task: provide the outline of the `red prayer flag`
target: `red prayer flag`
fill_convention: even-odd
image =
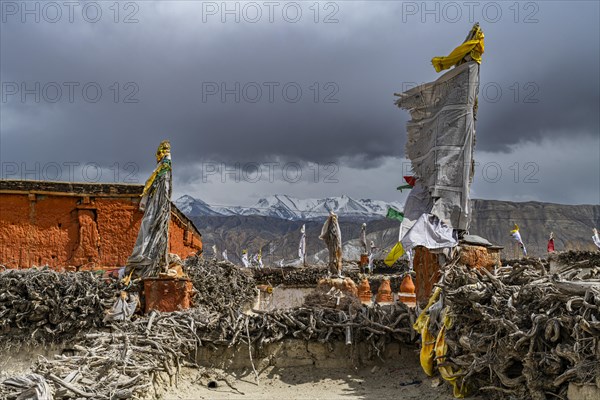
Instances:
[[[554,243],[554,239],[550,238],[552,239],[549,239],[547,247],[547,251],[550,253],[555,251]]]

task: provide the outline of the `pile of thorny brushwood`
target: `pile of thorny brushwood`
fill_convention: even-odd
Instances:
[[[24,341],[32,345],[69,340],[80,332],[101,327],[105,310],[112,305],[113,300],[118,293],[119,285],[115,280],[104,281],[97,275],[91,272],[71,273],[58,273],[48,269],[8,270],[4,271],[0,265],[0,338],[3,343],[0,347]]]
[[[256,281],[245,271],[229,263],[193,257],[185,261],[184,270],[192,279],[196,292],[194,308],[170,313],[152,312],[148,315],[135,314],[131,320],[116,321],[103,318],[103,314],[119,297],[120,291],[124,289],[119,281],[89,273],[56,273],[48,269],[0,272],[0,287],[6,295],[0,298],[0,310],[4,327],[0,334],[0,348],[8,355],[21,343],[27,336],[42,344],[53,343],[65,350],[52,358],[39,357],[29,374],[0,379],[0,399],[32,398],[40,400],[73,398],[116,399],[160,397],[165,386],[177,382],[182,367],[189,366],[202,369],[198,353],[202,346],[216,350],[237,346],[247,349],[250,358],[267,344],[289,338],[325,343],[339,341],[365,342],[371,344],[372,353],[377,357],[390,341],[413,342],[416,336],[411,326],[415,319],[415,313],[402,304],[397,304],[368,308],[356,303],[348,303],[348,310],[342,310],[320,306],[310,306],[270,312],[247,312],[256,291]],[[47,336],[38,334],[39,329],[52,333]],[[231,385],[227,376],[216,377]]]
[[[295,267],[278,267],[254,268],[250,270],[256,282],[273,286],[284,285],[288,286],[312,287],[322,278],[328,275],[328,267],[324,266],[310,265],[301,268]],[[391,268],[384,264],[382,260],[375,260],[373,273],[362,273],[357,264],[344,263],[342,270],[343,276],[351,278],[358,285],[364,276],[368,277],[372,293],[376,293],[381,283],[384,278],[389,279],[392,291],[398,292],[403,278],[409,269],[407,260],[398,260]]]
[[[538,399],[556,398],[565,399],[569,383],[594,384],[600,389],[600,264],[600,252],[586,255],[569,252],[551,257],[559,263],[552,271],[548,262],[531,258],[515,260],[493,272],[482,269],[471,269],[451,263],[444,271],[438,285],[442,291],[437,307],[432,307],[430,328],[435,338],[441,327],[441,322],[447,315],[453,323],[446,330],[447,358],[440,364],[450,367],[459,379],[459,384],[470,393],[479,393],[487,398]]]
[[[223,313],[233,310],[241,309],[252,302],[256,296],[254,279],[241,271],[238,267],[229,262],[210,260],[199,257],[190,257],[184,261],[184,271],[192,280],[196,294],[194,300],[194,306],[203,308],[208,311],[213,311]]]
[[[0,272],[0,348],[8,355],[22,343],[45,344],[54,343],[65,351],[51,358],[40,357],[28,374],[0,380],[0,399],[34,398],[39,400],[72,398],[115,399],[160,397],[165,386],[177,382],[182,367],[189,366],[202,370],[199,348],[206,347],[216,350],[237,346],[247,351],[250,358],[270,343],[290,338],[324,343],[349,340],[369,343],[376,357],[389,342],[413,343],[415,314],[402,304],[366,307],[327,291],[316,293],[304,307],[268,312],[248,312],[255,295],[257,282],[263,283],[283,273],[296,283],[318,282],[327,272],[278,269],[249,272],[226,262],[211,261],[193,257],[185,261],[184,270],[192,278],[196,292],[194,308],[171,313],[135,314],[131,320],[111,321],[103,316],[124,289],[119,281],[86,272],[59,274],[47,269]],[[456,265],[458,258],[445,267],[438,285],[441,291],[440,302],[430,309],[430,330],[435,339],[446,314],[452,321],[445,334],[446,356],[438,361],[438,367],[448,367],[457,375],[460,386],[485,397],[523,399],[565,398],[569,382],[600,385],[600,268],[597,253],[560,253],[555,256],[553,270],[548,262],[530,258],[508,262],[493,272]],[[212,377],[233,386],[227,375]]]

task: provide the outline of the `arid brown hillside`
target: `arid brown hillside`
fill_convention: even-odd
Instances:
[[[600,227],[600,205],[564,205],[536,202],[526,202],[522,203],[488,200],[474,200],[470,233],[482,236],[494,243],[506,247],[502,255],[507,258],[513,258],[515,254],[514,244],[510,236],[510,231],[515,223],[519,224],[521,234],[530,255],[537,256],[545,256],[548,234],[554,231],[556,250],[595,250],[591,237],[593,226]],[[192,218],[202,233],[207,257],[211,255],[211,246],[216,243],[219,253],[227,247],[230,260],[238,262],[242,249],[248,249],[252,254],[262,247],[264,262],[284,260],[291,261],[297,257],[297,248],[302,224],[306,222],[307,234],[307,249],[309,262],[315,262],[313,255],[324,249],[323,243],[318,238],[322,223],[313,221],[290,221],[277,218],[257,216],[229,216],[207,217],[196,216]],[[397,241],[399,222],[391,220],[379,219],[368,221],[368,240],[373,240],[378,247],[389,248]],[[358,251],[358,240],[361,222],[340,218],[345,253],[353,259]],[[274,250],[272,258],[267,255],[270,241]]]

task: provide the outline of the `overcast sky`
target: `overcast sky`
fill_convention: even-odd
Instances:
[[[176,196],[187,193],[213,204],[250,204],[268,194],[283,193],[301,197],[347,196],[402,201],[406,195],[395,191],[409,165],[404,158],[408,113],[395,107],[393,93],[439,77],[430,64],[431,57],[445,55],[463,41],[473,22],[480,22],[486,36],[482,67],[475,158],[478,163],[472,194],[476,198],[522,201],[533,200],[571,204],[600,204],[600,54],[600,10],[598,1],[504,2],[405,2],[384,1],[284,2],[227,2],[173,1],[103,2],[2,2],[0,32],[0,78],[2,85],[0,124],[0,154],[3,178],[14,178],[143,182],[153,169],[155,148],[163,138],[171,140]]]

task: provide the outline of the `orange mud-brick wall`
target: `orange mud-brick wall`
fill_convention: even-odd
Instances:
[[[123,267],[134,246],[143,215],[139,208],[140,195],[143,189],[141,185],[0,180],[0,264],[10,268],[28,268],[34,266],[48,266],[55,269],[105,269]],[[183,258],[202,250],[201,235],[192,222],[173,205],[169,233],[169,251]]]

